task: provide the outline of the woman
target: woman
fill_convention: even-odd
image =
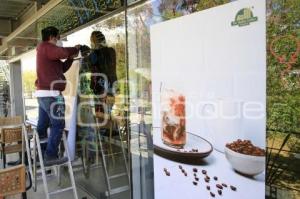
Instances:
[[[116,54],[114,49],[110,47],[107,47],[105,36],[103,35],[101,31],[93,31],[90,38],[92,51],[90,55],[91,71],[92,72],[90,88],[92,89],[98,100],[105,103],[109,111],[110,111],[114,103],[113,101],[114,95],[113,87],[114,89],[114,84],[117,80],[116,69]],[[105,112],[103,106],[96,106],[96,112]]]
[[[85,174],[88,175],[88,166],[95,161],[96,155],[98,150],[96,129],[93,126],[95,120],[92,109],[89,102],[94,100],[95,104],[95,111],[98,116],[102,113],[110,114],[112,107],[114,104],[114,92],[113,88],[116,81],[117,81],[116,68],[116,54],[114,49],[107,46],[105,36],[99,31],[93,31],[90,38],[91,44],[91,51],[82,61],[82,66],[80,70],[81,77],[80,80],[80,94],[78,99],[80,120],[78,121],[77,136],[78,134],[77,143],[82,150],[78,155],[82,157],[84,164],[87,168],[85,168]],[[91,77],[90,84],[87,77],[91,72]],[[90,90],[94,95],[94,97],[90,98]]]

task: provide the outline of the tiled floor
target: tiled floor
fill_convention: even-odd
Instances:
[[[90,168],[89,177],[86,177],[80,165],[82,161],[79,159],[74,163],[79,166],[74,167],[74,173],[78,195],[80,199],[98,199],[107,198],[104,193],[107,190],[104,175],[103,168],[101,162],[97,165],[92,168]],[[48,186],[50,191],[71,186],[70,185],[70,181],[67,169],[62,167],[61,186],[58,185],[58,181],[57,176],[53,175],[48,178],[47,179]],[[113,175],[125,172],[124,160],[122,155],[119,154],[114,156],[114,159],[110,158],[107,158],[109,175]],[[44,188],[43,186],[43,182],[40,178],[38,181],[37,191],[35,192],[31,188],[27,193],[27,198],[32,199],[41,199],[45,198]],[[111,180],[112,188],[128,185],[128,178],[125,176],[124,176]],[[72,191],[68,191],[63,193],[58,194],[55,196],[51,197],[51,199],[74,199],[73,193]],[[130,199],[130,194],[129,190],[118,194],[113,195],[110,199]],[[8,162],[16,159],[16,155],[11,155],[7,157]],[[15,198],[21,198],[20,197],[9,197],[10,199]]]

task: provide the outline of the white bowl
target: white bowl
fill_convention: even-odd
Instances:
[[[257,175],[265,171],[265,156],[255,156],[238,153],[232,150],[227,147],[225,147],[225,155],[227,159],[235,170],[243,174],[251,176]]]

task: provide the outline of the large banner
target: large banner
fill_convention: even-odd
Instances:
[[[151,27],[151,48],[153,115],[154,165],[155,199],[178,198],[191,199],[200,198],[249,199],[265,197],[265,154],[266,98],[266,21],[265,0],[240,0],[228,4],[157,24]]]

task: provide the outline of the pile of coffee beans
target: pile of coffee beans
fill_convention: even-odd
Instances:
[[[223,194],[223,190],[228,188],[228,186],[227,184],[222,182],[218,182],[219,178],[216,176],[210,177],[208,174],[207,170],[201,170],[201,173],[200,173],[199,169],[195,168],[192,169],[193,175],[194,180],[193,178],[192,184],[195,186],[198,186],[201,182],[199,181],[200,177],[198,175],[198,170],[200,174],[202,173],[206,188],[212,198],[216,197],[216,195],[222,196]],[[186,176],[188,175],[187,171],[184,169],[182,165],[179,165],[178,167],[185,177]],[[233,191],[237,191],[237,189],[235,186],[231,185],[229,185],[229,188]],[[164,168],[164,173],[165,171],[166,176],[170,176],[170,171],[169,173],[168,169]],[[211,186],[211,179],[213,179],[212,184],[213,182],[213,187],[215,186],[215,188],[213,188]],[[213,191],[215,190],[216,192]]]
[[[238,139],[238,140],[231,143],[226,144],[226,147],[236,152],[241,153],[246,155],[259,156],[265,156],[265,150],[253,145],[250,140],[244,140]]]

